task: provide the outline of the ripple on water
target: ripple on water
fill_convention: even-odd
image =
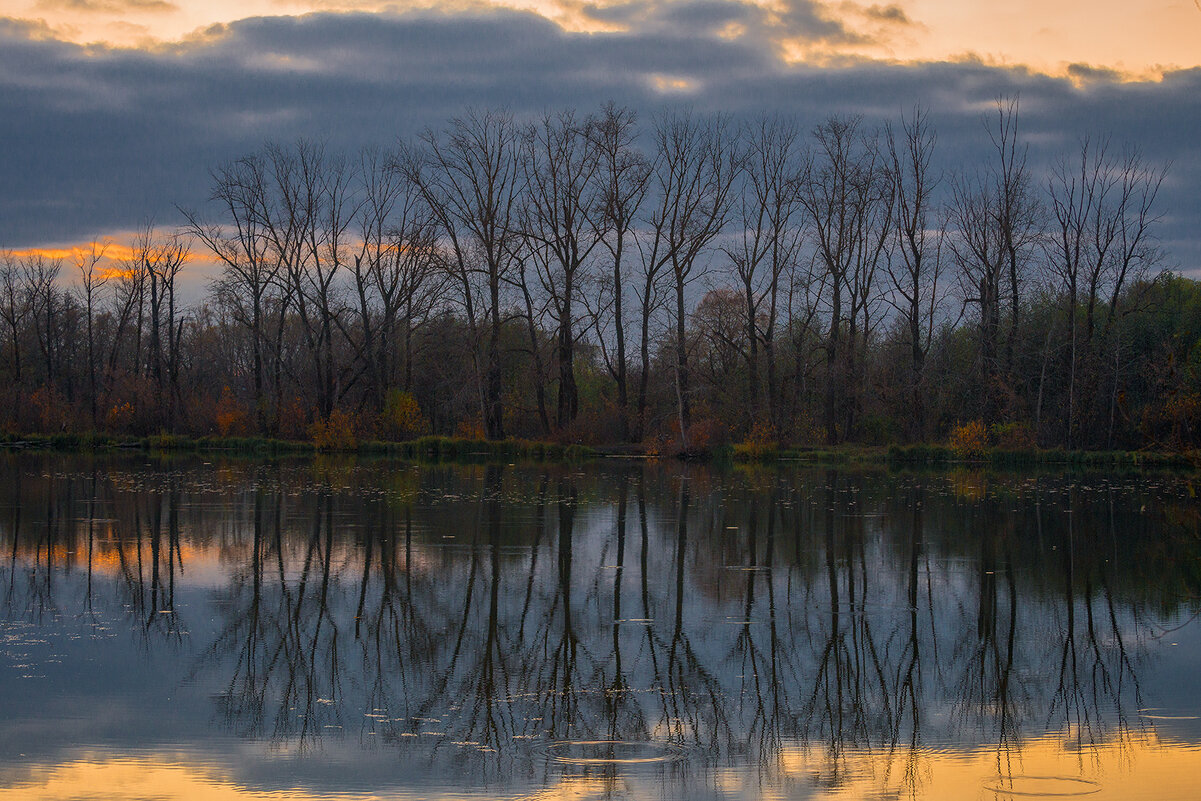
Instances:
[[[1146,719],[1155,720],[1197,720],[1201,717],[1196,714],[1190,714],[1183,710],[1172,709],[1159,707],[1139,708],[1139,716]]]
[[[684,757],[683,749],[671,743],[643,741],[603,740],[572,740],[551,742],[545,746],[545,754],[550,761],[575,765],[646,765],[676,761]]]
[[[1090,795],[1099,792],[1102,786],[1096,781],[1077,777],[1017,775],[991,781],[985,784],[985,789],[993,792],[1002,797],[1018,796],[1025,797],[1061,797]]]

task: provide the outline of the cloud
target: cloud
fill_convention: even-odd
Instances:
[[[860,9],[861,13],[865,16],[876,21],[905,26],[910,26],[916,24],[908,16],[905,11],[895,4],[882,5],[874,4]]]
[[[558,108],[594,109],[611,99],[643,111],[643,120],[666,103],[686,103],[699,112],[723,110],[743,117],[771,110],[794,115],[808,128],[832,113],[864,114],[869,124],[880,124],[919,103],[929,108],[939,134],[939,159],[948,170],[981,163],[989,148],[981,120],[999,94],[1021,94],[1023,130],[1031,143],[1031,163],[1044,165],[1083,135],[1105,133],[1140,146],[1149,159],[1174,165],[1161,199],[1172,214],[1161,232],[1184,266],[1201,266],[1201,199],[1189,187],[1201,184],[1201,161],[1193,133],[1201,127],[1201,69],[1168,73],[1159,83],[1106,80],[1081,66],[1074,80],[973,62],[900,65],[864,61],[833,69],[786,63],[756,29],[756,19],[743,3],[712,2],[683,4],[673,11],[676,24],[594,34],[572,33],[536,14],[508,10],[396,14],[334,13],[250,19],[208,29],[185,42],[148,51],[49,42],[40,27],[0,19],[0,188],[0,247],[27,247],[49,242],[81,241],[110,230],[131,230],[148,217],[168,225],[176,221],[175,204],[196,209],[207,203],[211,168],[259,147],[265,139],[319,138],[340,149],[387,143],[443,123],[469,106],[504,106],[521,116]],[[744,36],[722,37],[719,30],[733,22],[748,27]],[[819,22],[810,34],[827,35]]]
[[[870,37],[847,26],[846,22],[823,3],[816,0],[785,0],[775,3],[754,2],[750,0],[632,0],[612,3],[581,2],[577,0],[566,0],[560,4],[568,13],[609,26],[617,26],[625,31],[673,36],[719,36],[735,26],[743,34],[775,47],[782,41],[799,40],[807,43],[858,44],[871,41]]]
[[[847,26],[846,22],[837,18],[822,4],[807,0],[783,0],[780,11],[776,13],[778,21],[789,37],[807,40],[843,44],[865,44],[873,41],[870,36],[853,30]]]
[[[130,12],[168,12],[180,10],[176,4],[164,0],[38,0],[38,8],[49,10],[63,10],[77,12],[111,13]]]
[[[1120,71],[1106,67],[1100,67],[1079,63],[1074,63],[1067,66],[1067,72],[1070,77],[1078,82],[1092,82],[1097,81],[1112,82],[1121,81],[1124,76]]]

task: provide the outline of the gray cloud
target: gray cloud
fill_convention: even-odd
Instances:
[[[908,26],[915,24],[900,7],[894,4],[882,5],[874,4],[862,9],[862,13],[869,18],[886,23]]]
[[[828,15],[821,6],[809,0],[784,0],[779,17],[789,35],[816,41],[822,41],[841,44],[856,44],[869,42],[870,38],[861,33],[855,32],[848,28],[845,23]]]
[[[1111,82],[1120,81],[1122,77],[1120,72],[1111,68],[1101,67],[1080,63],[1072,63],[1067,67],[1068,74],[1073,78],[1080,81],[1092,81]]]
[[[668,102],[687,102],[699,111],[724,110],[741,116],[772,110],[796,115],[807,126],[832,113],[855,113],[879,124],[918,103],[928,106],[939,131],[940,160],[947,169],[975,168],[989,147],[981,119],[998,95],[1021,93],[1023,126],[1036,167],[1045,165],[1088,133],[1137,144],[1150,159],[1173,162],[1171,179],[1162,195],[1166,216],[1161,235],[1184,268],[1201,267],[1201,199],[1192,188],[1201,183],[1201,156],[1195,149],[1195,132],[1201,128],[1201,69],[1170,73],[1159,83],[1120,83],[1101,71],[1077,69],[1075,81],[975,63],[929,63],[901,67],[872,61],[831,70],[783,64],[756,35],[725,40],[712,31],[730,21],[744,22],[745,4],[720,2],[680,5],[681,23],[612,34],[573,34],[534,14],[509,11],[401,15],[333,14],[251,19],[213,28],[189,41],[153,52],[76,46],[46,39],[37,27],[0,20],[0,248],[79,240],[105,231],[131,229],[150,217],[165,225],[178,221],[173,205],[203,206],[213,167],[273,139],[321,138],[338,148],[385,143],[442,123],[468,106],[505,106],[523,115],[566,106],[589,110],[612,98],[649,114]],[[654,76],[687,79],[698,89],[682,98],[656,92]]]

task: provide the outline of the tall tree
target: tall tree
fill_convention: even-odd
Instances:
[[[690,112],[666,113],[656,120],[654,131],[656,155],[652,181],[655,192],[655,203],[648,214],[649,264],[656,273],[666,267],[673,279],[675,300],[675,383],[680,434],[687,449],[687,430],[691,423],[690,380],[686,331],[686,289],[705,269],[704,254],[725,227],[731,215],[734,182],[743,160],[735,130],[729,118],[717,115],[707,117],[695,116]],[[643,363],[643,382],[649,366]]]
[[[86,250],[77,251],[74,255],[74,263],[79,276],[78,292],[84,304],[86,326],[88,375],[88,399],[91,425],[95,427],[97,423],[97,383],[95,351],[96,340],[95,333],[95,312],[101,290],[107,282],[107,276],[99,266],[108,248],[108,243],[91,242]]]
[[[813,235],[815,255],[822,268],[829,298],[828,325],[825,347],[826,379],[823,417],[828,442],[835,443],[851,435],[859,399],[857,341],[869,337],[873,278],[891,231],[893,192],[891,177],[875,136],[861,132],[861,119],[831,117],[814,129],[815,149],[799,194]]]
[[[437,278],[443,265],[433,217],[416,186],[407,177],[408,170],[400,161],[412,154],[387,155],[378,150],[364,150],[358,175],[362,199],[357,211],[359,248],[353,255],[353,283],[358,302],[360,341],[356,348],[367,376],[367,393],[378,412],[384,408],[388,388],[397,384],[406,392],[413,388],[413,335],[436,300],[441,284]]]
[[[21,341],[24,330],[25,321],[29,311],[29,302],[22,285],[22,267],[20,259],[10,251],[5,251],[0,256],[0,315],[4,320],[10,353],[11,381],[19,388],[22,380]]]
[[[539,278],[548,297],[556,324],[556,351],[559,377],[556,424],[561,429],[569,425],[577,416],[579,403],[574,364],[575,345],[578,335],[575,324],[577,298],[585,279],[584,272],[593,252],[604,239],[607,220],[600,197],[605,188],[598,182],[602,164],[595,138],[588,131],[592,121],[577,119],[574,112],[568,111],[544,117],[524,132],[522,168],[524,183],[522,229],[539,272]]]
[[[473,339],[477,344],[473,352],[478,374],[482,366],[484,374],[479,393],[485,433],[491,440],[505,437],[501,351],[502,287],[514,268],[520,244],[516,206],[520,189],[519,131],[509,113],[495,110],[470,112],[452,121],[443,138],[428,130],[422,137],[425,158],[411,173],[436,218],[449,247],[449,267],[459,288]],[[487,342],[483,343],[477,294],[482,288],[483,313],[487,324]]]
[[[271,431],[266,382],[268,363],[273,349],[278,354],[278,336],[272,346],[269,327],[271,298],[282,266],[278,251],[273,253],[265,222],[268,199],[268,161],[262,154],[241,158],[217,169],[212,175],[213,185],[211,200],[221,209],[221,217],[216,221],[206,220],[195,211],[180,209],[187,221],[187,230],[217,258],[223,269],[214,286],[229,300],[234,318],[248,333],[251,352],[251,396],[260,431]],[[286,302],[277,310],[281,316],[286,312]],[[276,384],[280,380],[276,370]]]
[[[1069,344],[1066,352],[1068,381],[1064,443],[1069,449],[1077,444],[1078,407],[1080,399],[1113,396],[1097,385],[1096,369],[1083,387],[1078,387],[1082,358],[1096,368],[1115,316],[1119,314],[1125,289],[1154,265],[1160,254],[1152,235],[1157,219],[1153,205],[1167,170],[1146,164],[1136,149],[1114,155],[1107,140],[1096,143],[1085,137],[1073,159],[1062,159],[1053,169],[1048,186],[1055,231],[1047,240],[1052,272],[1065,306]],[[1087,420],[1090,429],[1108,431],[1107,440],[1112,437],[1112,413],[1107,425],[1096,419]],[[1095,414],[1113,404],[1090,404]],[[1102,316],[1100,337],[1097,331],[1098,315]],[[1083,313],[1082,331],[1077,316]]]
[[[956,265],[965,303],[978,308],[979,415],[986,422],[1021,415],[1017,400],[1022,396],[1024,380],[1014,361],[1014,348],[1019,332],[1027,272],[1040,245],[1040,210],[1026,163],[1027,147],[1020,143],[1017,99],[998,99],[995,118],[985,123],[996,156],[983,173],[970,177],[959,176],[953,183],[950,219],[953,231],[949,241]],[[1002,341],[1002,317],[1007,303],[1009,312],[1008,328]]]
[[[631,248],[639,210],[646,197],[651,173],[650,162],[636,147],[637,129],[635,112],[609,102],[588,128],[600,161],[599,180],[603,187],[598,200],[603,208],[603,225],[606,235],[602,239],[611,261],[612,323],[616,350],[611,358],[604,347],[605,337],[597,314],[599,340],[610,372],[615,380],[623,439],[630,437],[629,414],[628,365],[624,308],[626,290],[625,259]]]
[[[942,238],[935,216],[934,195],[943,177],[934,171],[931,165],[937,138],[924,109],[917,106],[909,117],[902,117],[899,133],[890,126],[886,129],[892,175],[896,190],[895,239],[887,263],[891,302],[908,340],[910,413],[907,420],[909,437],[917,442],[925,439],[927,430],[924,376],[926,357],[932,343],[935,323],[941,300]]]
[[[741,284],[746,342],[747,376],[747,412],[750,422],[765,422],[776,432],[780,425],[777,402],[778,383],[775,356],[775,333],[781,302],[781,277],[795,267],[804,238],[799,190],[802,174],[799,127],[790,118],[763,116],[749,129],[746,144],[746,163],[736,201],[740,234],[725,251]],[[763,393],[759,353],[761,342],[764,350],[767,386]]]

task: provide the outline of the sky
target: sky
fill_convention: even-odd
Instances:
[[[1073,150],[1082,136],[1109,137],[1119,146],[1137,146],[1152,163],[1172,165],[1158,204],[1168,267],[1201,275],[1201,150],[1201,0],[1149,0],[1136,4],[1111,0],[1011,0],[1007,2],[799,0],[541,0],[382,3],[363,0],[0,0],[0,249],[67,248],[105,237],[120,242],[148,222],[168,228],[181,222],[178,208],[205,209],[213,168],[272,141],[314,138],[348,150],[389,143],[443,123],[468,107],[505,107],[520,115],[570,107],[589,112],[610,99],[638,110],[644,120],[668,105],[747,116],[766,111],[795,115],[807,129],[831,114],[858,114],[878,125],[919,104],[928,108],[939,135],[939,162],[948,171],[978,169],[989,143],[982,121],[999,95],[1020,95],[1022,135],[1039,170]]]

